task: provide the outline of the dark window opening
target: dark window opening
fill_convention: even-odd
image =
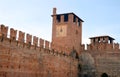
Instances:
[[[105,73],[104,73],[100,76],[103,77],[107,77],[109,76]]]
[[[86,74],[84,74],[84,77],[88,77],[88,75]]]
[[[103,38],[103,42],[106,42],[104,36]]]
[[[113,43],[113,40],[110,40],[110,44]]]
[[[93,39],[94,44],[95,43],[95,39]]]
[[[60,15],[57,15],[57,22],[60,22],[61,20]]]
[[[76,16],[74,14],[73,22],[76,22]]]
[[[94,38],[90,40],[92,41],[91,42],[94,44],[96,43],[94,42],[96,42]]]
[[[64,22],[67,22],[68,20],[68,14],[64,14]]]
[[[99,37],[98,40],[99,44],[101,42]]]
[[[80,26],[80,22],[81,23],[79,19],[78,21],[78,26]]]

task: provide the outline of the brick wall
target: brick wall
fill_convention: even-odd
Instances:
[[[119,71],[120,67],[119,64],[120,66],[120,60],[119,62],[120,56],[120,51],[118,50],[119,51],[113,50],[109,51],[111,50],[108,51],[90,51],[86,52],[88,53],[94,58],[95,64],[94,62],[95,66],[95,73],[96,77],[101,77],[102,74],[106,73],[108,76],[113,77],[120,77],[120,72],[119,74],[120,70]]]
[[[9,38],[6,37],[2,38],[4,36],[0,36],[0,38],[4,39],[1,41],[0,42],[0,77],[77,77],[78,73],[78,68],[77,70],[78,64],[78,60],[76,59],[74,59],[68,55],[66,55],[62,53],[57,52],[51,49],[50,48],[50,42],[46,41],[45,40],[40,38],[40,40],[35,36],[34,35],[33,43],[33,45],[31,39],[32,37],[29,33],[26,37],[28,38],[24,39],[25,32],[19,31],[19,36],[17,41],[16,38],[16,29],[15,31],[12,27],[11,31],[12,30],[10,35],[12,36]],[[40,42],[39,44],[38,46],[38,42]],[[4,33],[7,34],[7,33],[8,32]],[[13,39],[14,36],[14,41]],[[3,27],[5,27],[4,25]],[[2,32],[1,34],[3,34]],[[26,43],[25,41],[26,39]]]

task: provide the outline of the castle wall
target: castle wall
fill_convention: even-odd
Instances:
[[[41,38],[39,39],[38,37],[34,36],[33,38],[33,42],[31,41],[32,36],[30,34],[26,34],[26,39],[24,39],[25,37],[25,33],[21,31],[19,31],[19,35],[18,40],[16,40],[17,30],[11,29],[10,30],[10,38],[7,38],[7,30],[6,26],[2,25],[3,28],[0,27],[0,77],[77,77],[78,73],[78,68],[77,70],[78,64],[78,60],[76,59],[74,59],[67,54],[63,54],[62,52],[54,51],[54,49],[51,49],[50,46],[50,42]],[[5,36],[5,37],[3,36],[4,34]]]
[[[100,51],[102,52],[96,51],[86,51],[86,53],[88,53],[93,57],[95,64],[94,62],[95,70],[95,76],[98,77],[103,77],[101,75],[105,73],[110,77],[120,77],[120,69],[119,71],[120,67],[119,64],[120,66],[120,60],[119,62],[120,56],[120,51],[115,52],[111,50],[112,51]]]
[[[0,77],[78,77],[78,75],[82,77],[87,76],[92,76],[101,77],[101,75],[105,73],[106,74],[111,77],[118,77],[120,76],[119,71],[120,73],[120,66],[119,68],[120,63],[119,58],[120,60],[120,51],[119,44],[117,43],[105,43],[99,42],[101,43],[91,44],[87,45],[86,50],[84,44],[80,46],[80,49],[79,61],[78,63],[78,59],[77,59],[70,57],[69,53],[65,53],[65,51],[62,51],[62,49],[68,51],[69,51],[69,49],[62,47],[58,46],[58,48],[56,49],[60,49],[60,50],[52,49],[51,47],[51,43],[48,41],[41,38],[36,37],[21,31],[18,31],[12,28],[10,28],[10,34],[8,39],[8,27],[4,26],[5,25],[0,25]],[[80,59],[80,55],[82,55],[81,61]],[[80,67],[77,66],[80,65]],[[85,53],[90,53],[88,54]],[[18,38],[17,36],[18,34]]]
[[[120,77],[120,65],[119,67],[120,63],[120,59],[119,61],[120,57],[120,52],[107,52],[107,53],[100,55],[98,55],[95,57],[96,61],[96,75],[99,77],[104,73],[108,74],[108,76],[113,77]]]
[[[94,60],[94,62],[93,66],[95,66],[94,72],[95,70],[95,76],[98,77],[102,77],[103,74],[107,74],[109,77],[120,77],[120,72],[119,68],[120,70],[119,64],[120,66],[120,59],[119,61],[120,57],[120,53],[119,44],[117,43],[110,43],[112,44],[106,43],[98,43],[94,44],[89,44],[87,45],[87,49],[85,49],[84,45],[81,45],[81,49],[82,49],[81,55],[85,53],[84,52],[89,54],[90,55],[91,55]],[[86,57],[81,60],[83,60],[82,62],[84,63],[83,61],[85,61],[85,58],[89,57],[88,56],[84,56]],[[90,67],[91,67],[90,65],[87,69],[88,72]],[[85,63],[87,64],[89,65],[90,62],[92,62],[92,59],[89,63]],[[82,72],[86,72],[86,70],[82,70]],[[84,66],[81,68],[85,68]],[[89,74],[89,72],[86,73]]]

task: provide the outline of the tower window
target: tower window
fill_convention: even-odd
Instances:
[[[76,22],[76,16],[74,14],[73,22]]]
[[[64,22],[67,22],[68,20],[68,14],[64,14]]]
[[[78,21],[78,26],[80,26],[80,22],[81,23],[79,19]]]
[[[57,22],[60,22],[61,21],[60,16],[61,15],[57,15]]]

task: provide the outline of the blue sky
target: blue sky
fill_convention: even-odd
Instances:
[[[51,18],[53,7],[56,7],[57,9],[57,13],[62,13],[73,12],[86,22],[83,23],[83,43],[89,43],[89,39],[88,38],[90,37],[102,35],[109,35],[115,38],[117,40],[114,42],[120,42],[119,37],[120,39],[120,1],[118,0],[0,0],[0,24],[6,24],[4,25],[11,27],[9,28],[14,28],[18,30],[20,30],[45,39],[51,41],[52,25],[52,18]]]

